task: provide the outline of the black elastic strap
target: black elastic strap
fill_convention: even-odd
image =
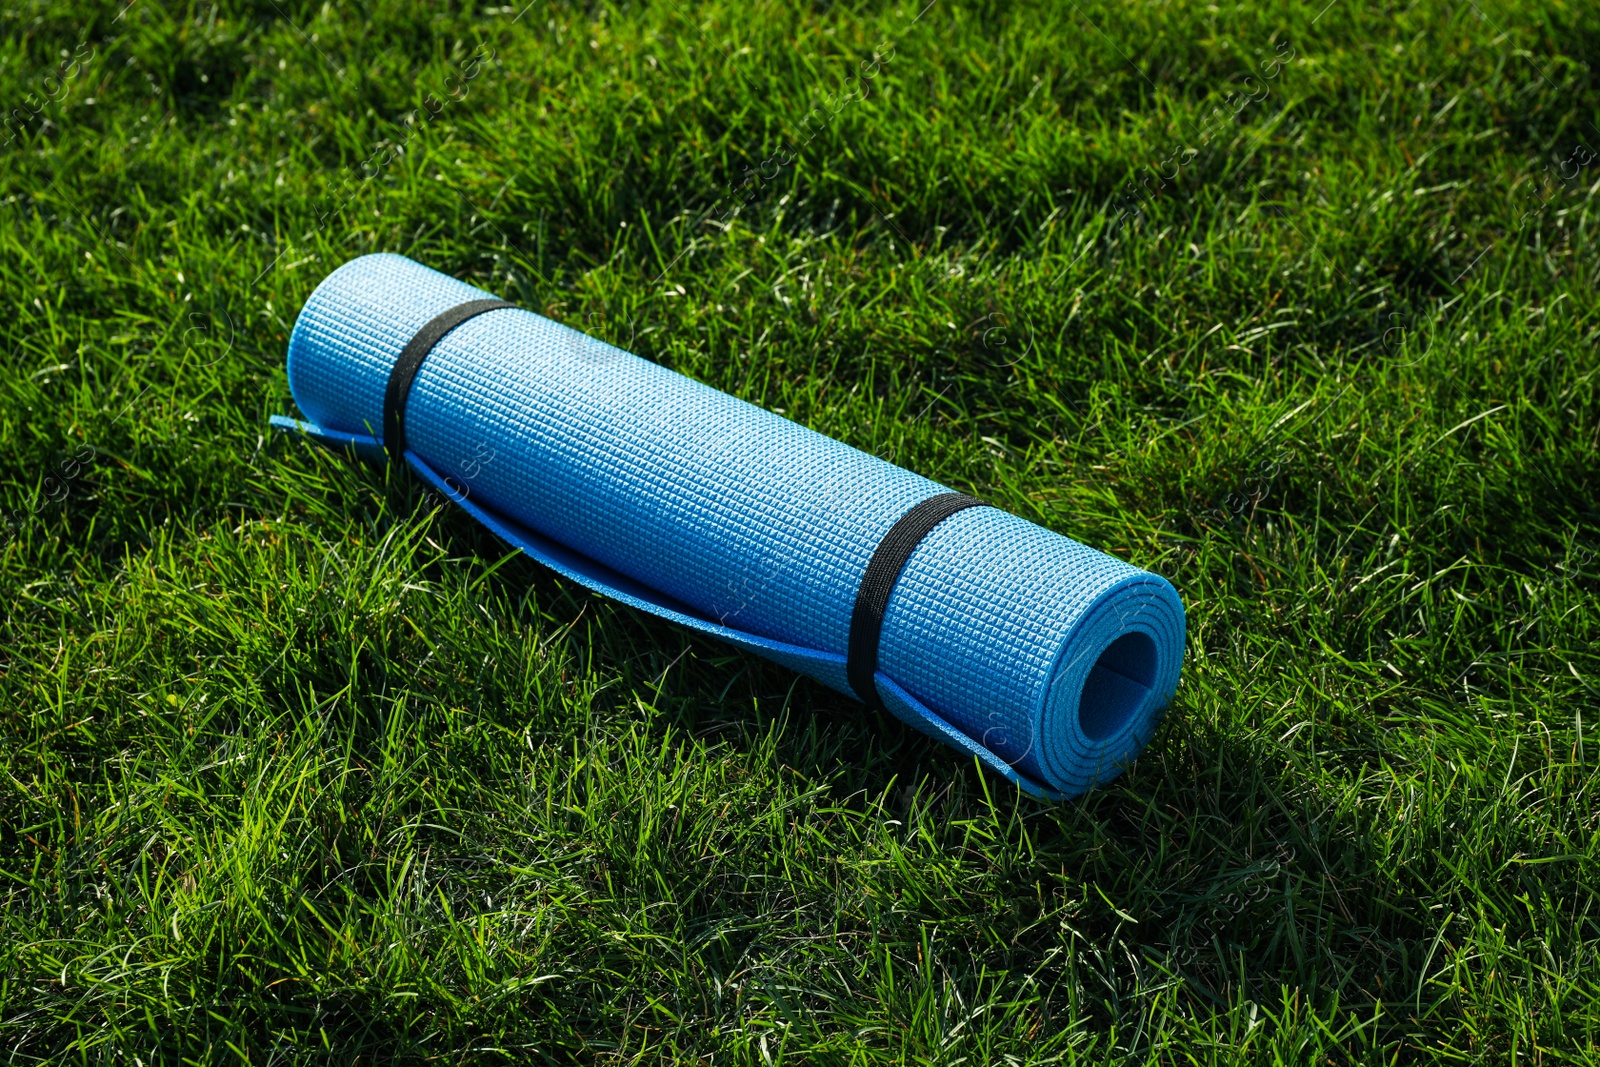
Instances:
[[[860,582],[852,616],[847,653],[847,681],[860,700],[873,707],[882,708],[882,703],[875,682],[882,625],[891,594],[907,561],[923,538],[943,520],[964,509],[983,505],[981,501],[961,493],[944,493],[929,498],[916,505],[897,521],[879,543]]]
[[[387,383],[383,414],[383,443],[393,461],[398,461],[405,452],[404,410],[414,379],[425,358],[446,334],[469,319],[486,312],[517,305],[498,299],[466,301],[440,314],[425,324],[402,350],[393,367]]]

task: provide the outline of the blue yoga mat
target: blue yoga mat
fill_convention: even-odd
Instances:
[[[847,640],[859,585],[874,551],[890,527],[916,504],[948,488],[526,310],[504,307],[473,317],[444,336],[420,365],[405,410],[405,459],[417,474],[511,544],[589,589],[764,656],[853,697],[846,675]],[[907,723],[971,755],[1034,796],[1062,799],[1114,777],[1147,743],[1178,682],[1186,625],[1181,601],[1169,581],[993,507],[969,507],[934,526],[906,561],[884,612],[876,681],[882,703]],[[398,355],[422,326],[451,307],[492,295],[398,255],[360,256],[331,273],[312,294],[294,326],[288,353],[288,382],[304,419],[274,418],[273,423],[381,462],[385,388]]]

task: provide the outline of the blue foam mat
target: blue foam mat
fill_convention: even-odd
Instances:
[[[875,546],[900,515],[945,487],[528,311],[502,308],[471,319],[441,339],[417,374],[406,410],[407,462],[416,473],[511,544],[587,588],[777,661],[846,694],[845,651],[856,590]],[[1059,799],[1110,779],[1147,743],[1177,684],[1185,636],[1182,603],[1168,581],[999,510],[986,507],[961,511],[935,527],[908,560],[884,614],[877,685],[883,703],[901,719],[972,756],[1035,796]],[[369,255],[339,267],[315,290],[296,322],[287,356],[290,387],[305,419],[274,418],[272,423],[379,462],[384,388],[397,355],[421,326],[450,306],[492,295],[396,255]]]

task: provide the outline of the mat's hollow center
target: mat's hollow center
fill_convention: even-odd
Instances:
[[[1156,677],[1157,653],[1154,641],[1145,633],[1134,631],[1117,638],[1101,654],[1086,678],[1079,704],[1079,719],[1082,732],[1089,740],[1098,742],[1116,734],[1145,703]]]

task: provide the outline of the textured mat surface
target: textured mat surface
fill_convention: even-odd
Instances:
[[[945,487],[530,312],[504,308],[479,315],[448,333],[421,365],[406,407],[407,462],[422,476],[509,542],[592,589],[765,655],[849,695],[844,657],[857,587],[878,542],[903,513]],[[1184,641],[1183,605],[1168,581],[995,508],[962,510],[936,527],[911,556],[890,599],[881,636],[878,683],[883,701],[900,718],[974,756],[1037,796],[1071,796],[1111,777],[1144,746],[1177,684]],[[304,419],[275,421],[378,459],[385,385],[398,353],[425,322],[457,303],[494,296],[396,255],[368,255],[346,263],[322,282],[301,312],[290,340],[287,375]]]

